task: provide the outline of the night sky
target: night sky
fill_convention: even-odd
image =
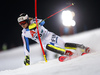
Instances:
[[[49,16],[58,11],[67,6],[72,2],[76,3],[75,4],[75,5],[65,10],[71,10],[75,12],[75,16],[74,19],[76,22],[77,33],[81,32],[87,29],[87,30],[96,29],[94,28],[98,28],[100,27],[99,16],[100,18],[99,12],[100,14],[99,6],[100,8],[99,0],[37,0],[38,2],[37,14],[38,18],[44,19]],[[34,1],[36,0],[2,0],[0,3],[0,22],[1,22],[0,26],[0,30],[1,34],[0,35],[0,49],[1,51],[2,44],[5,43],[8,45],[8,48],[15,47],[22,45],[21,32],[22,28],[20,26],[17,22],[17,19],[20,13],[27,13],[30,17],[34,17],[35,15],[34,9],[35,11],[34,5]],[[52,17],[46,20],[45,27],[46,28],[50,31],[51,31],[57,34],[58,35],[60,35],[60,26],[62,26],[61,17],[61,12]],[[84,28],[85,26],[86,28],[86,29]],[[35,42],[30,42],[33,43]]]

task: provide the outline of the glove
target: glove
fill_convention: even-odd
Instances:
[[[25,56],[24,64],[27,66],[30,65],[30,57],[29,56]]]
[[[42,22],[38,24],[42,26],[45,24],[45,21],[42,21]]]

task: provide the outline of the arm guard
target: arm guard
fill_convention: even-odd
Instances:
[[[29,42],[28,38],[27,38],[24,36],[22,36],[22,38],[24,46],[24,51],[25,55],[29,55],[30,50],[29,47]]]

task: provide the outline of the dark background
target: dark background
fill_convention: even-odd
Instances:
[[[100,13],[99,6],[100,8],[99,0],[37,0],[38,1],[37,3],[37,7],[38,13],[37,13],[38,18],[44,19],[49,16],[58,11],[67,6],[72,2],[76,3],[75,4],[75,5],[65,10],[71,10],[75,12],[75,16],[74,19],[76,22],[77,33],[84,31],[93,29],[98,28],[100,27],[99,17],[100,17],[99,13]],[[8,48],[9,49],[13,47],[21,46],[22,45],[21,32],[22,28],[20,26],[17,22],[17,19],[20,13],[24,13],[23,12],[28,14],[29,16],[34,17],[35,15],[34,9],[35,10],[34,6],[34,2],[35,0],[10,0],[12,1],[8,0],[2,0],[0,3],[0,50],[2,49],[2,45],[5,43],[7,44]],[[61,17],[61,12],[52,17],[47,20],[46,19],[46,24],[44,25],[48,30],[53,32],[57,34],[58,35],[60,35],[60,27],[62,26]],[[32,43],[34,42],[29,42]]]

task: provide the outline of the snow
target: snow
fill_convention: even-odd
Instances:
[[[100,35],[99,36],[100,30],[100,28],[96,29],[88,31],[87,31],[77,34],[69,36],[64,36],[62,37],[64,41],[68,42],[72,42],[76,43],[83,44],[86,46],[89,46],[91,49],[92,50],[90,54],[87,54],[83,56],[80,56],[76,58],[63,62],[59,62],[58,59],[54,59],[54,57],[55,53],[48,51],[48,60],[49,58],[48,62],[45,62],[43,57],[42,54],[40,46],[38,44],[32,45],[34,44],[30,45],[31,55],[30,53],[31,57],[31,65],[29,66],[24,66],[23,64],[24,56],[23,47],[21,46],[17,48],[14,48],[10,50],[2,52],[0,52],[0,75],[100,75],[100,65],[99,67],[100,61],[100,49],[99,44],[100,46],[100,39],[99,41]]]

